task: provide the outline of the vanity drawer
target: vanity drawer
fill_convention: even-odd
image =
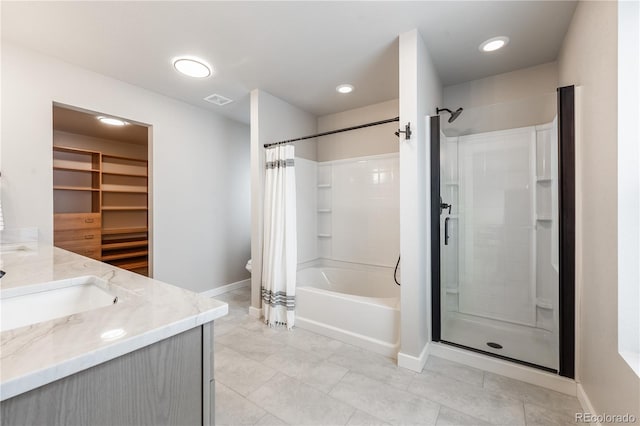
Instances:
[[[101,229],[101,217],[100,213],[66,213],[62,214],[54,214],[54,231],[69,230],[96,228]]]
[[[86,241],[87,243],[93,241],[99,242],[101,239],[101,230],[98,228],[91,229],[84,229],[66,230],[60,231],[56,230],[54,233],[54,243],[69,241]]]

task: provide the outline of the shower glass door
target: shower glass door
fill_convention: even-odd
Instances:
[[[504,126],[495,130],[472,122],[488,111],[466,109],[455,123],[443,124],[440,138],[440,277],[441,341],[493,354],[554,371],[558,371],[558,286],[557,119],[552,115],[543,123],[524,126]],[[503,105],[506,110],[515,105]]]

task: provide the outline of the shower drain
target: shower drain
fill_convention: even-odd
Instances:
[[[493,342],[489,342],[485,343],[490,347],[496,349],[502,349],[503,347],[503,346],[497,343]]]

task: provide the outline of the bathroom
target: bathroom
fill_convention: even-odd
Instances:
[[[216,422],[220,424],[333,424],[385,422],[542,424],[574,422],[574,412],[637,414],[638,378],[628,360],[634,354],[634,291],[617,262],[624,262],[623,235],[610,225],[626,223],[616,174],[623,173],[625,140],[634,103],[619,85],[633,83],[633,75],[622,73],[629,55],[616,54],[616,49],[632,49],[620,34],[629,30],[624,3],[577,2],[558,16],[554,42],[529,26],[543,18],[522,16],[530,5],[508,4],[501,13],[495,4],[446,3],[363,6],[351,5],[211,3],[178,8],[170,2],[152,6],[124,2],[122,15],[104,5],[2,5],[2,207],[5,229],[38,227],[37,239],[53,243],[52,142],[52,102],[149,126],[149,272],[153,278],[221,302],[213,325]],[[460,162],[474,135],[525,128],[553,133],[558,87],[575,85],[575,352],[573,373],[558,374],[562,335],[559,292],[533,294],[547,289],[527,282],[527,308],[553,336],[552,362],[526,359],[511,351],[503,334],[476,344],[452,335],[446,323],[449,313],[469,314],[492,301],[463,299],[465,280],[457,280],[459,288],[447,287],[452,265],[461,264],[462,243],[474,244],[457,226],[473,197],[463,194],[462,181],[477,182],[457,169],[460,194],[452,193],[454,145]],[[265,145],[380,121],[385,123],[295,142],[298,306],[294,328],[264,326],[261,320],[262,232]],[[233,35],[225,46],[201,42],[189,54],[208,58],[214,69],[212,77],[194,81],[175,73],[168,56],[182,54],[173,26],[209,28],[211,16],[225,16],[219,30]],[[473,12],[511,37],[504,52],[515,52],[518,45],[532,56],[538,46],[556,44],[535,61],[491,71],[506,55],[479,52],[478,45],[498,33],[465,34],[466,51],[478,56],[474,67],[461,61],[453,31],[483,26],[472,22]],[[528,142],[529,151],[519,159],[530,161],[531,198],[549,189],[548,210],[529,210],[550,233],[523,240],[532,247],[545,238],[554,246],[554,176],[551,137],[547,145]],[[375,282],[384,275],[381,292],[354,295],[380,300],[339,307],[346,297],[335,297],[322,306],[319,298],[329,296],[318,279],[338,272],[355,282]],[[253,38],[233,27],[242,20],[281,50],[277,56],[263,45],[264,54],[251,48]],[[450,124],[448,111],[440,112],[438,165],[430,154],[435,108],[463,109]],[[124,30],[100,34],[91,27],[97,16],[116,17]],[[150,11],[148,24],[157,41],[138,35],[134,17]],[[452,210],[434,211],[433,177],[439,164],[440,196]],[[225,107],[201,100],[215,92],[234,100]],[[2,289],[16,279],[4,254]],[[335,33],[317,33],[324,19],[335,19]],[[436,37],[428,28],[437,26],[430,13],[449,28]],[[510,19],[531,33],[519,41]],[[443,286],[435,291],[433,272],[439,264]],[[337,93],[338,84],[353,84],[352,94]],[[103,55],[90,53],[95,44],[106,46]],[[267,31],[277,21],[286,31]],[[526,263],[528,271],[539,267],[535,259]],[[304,400],[318,401],[314,407],[299,405]],[[252,274],[245,271],[246,260],[252,259]],[[389,402],[376,406],[376,393]],[[124,63],[140,63],[139,73]],[[487,341],[504,347],[493,352]],[[323,70],[308,74],[304,66]],[[591,45],[603,52],[594,57]],[[322,68],[320,57],[332,64]],[[496,403],[493,415],[485,408]],[[360,21],[363,33],[353,30]]]

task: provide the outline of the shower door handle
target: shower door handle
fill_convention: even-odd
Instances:
[[[444,245],[448,245],[449,235],[449,225],[450,217],[446,217],[444,223]]]

